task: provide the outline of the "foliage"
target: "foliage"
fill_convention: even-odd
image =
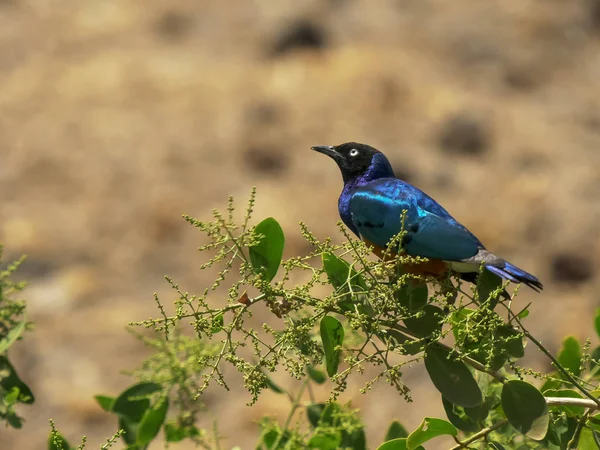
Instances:
[[[137,371],[138,378],[165,386],[171,398],[181,394],[159,346],[168,346],[178,330],[194,331],[189,345],[204,353],[188,366],[188,378],[201,377],[202,383],[187,388],[199,397],[212,384],[229,389],[223,373],[226,365],[234,367],[242,376],[252,405],[266,388],[291,398],[291,414],[282,426],[267,418],[260,424],[263,431],[258,448],[367,448],[357,412],[337,401],[339,394],[347,389],[349,377],[359,373],[372,375],[360,391],[366,393],[377,383],[386,382],[408,401],[413,400],[402,375],[407,366],[422,362],[438,392],[448,418],[425,418],[419,428],[408,434],[399,422],[392,423],[382,448],[417,448],[442,434],[454,438],[458,449],[480,441],[499,448],[576,448],[583,436],[599,439],[600,421],[590,414],[600,406],[595,394],[600,371],[589,351],[589,343],[582,346],[573,338],[567,339],[557,360],[529,332],[524,324],[529,309],[516,310],[514,300],[518,288],[511,294],[500,278],[483,269],[477,285],[469,288],[453,276],[440,280],[425,280],[404,269],[425,260],[389,253],[379,260],[372,257],[368,245],[350,238],[340,223],[344,243],[336,246],[331,239],[318,240],[303,223],[299,230],[313,249],[308,255],[282,260],[285,235],[274,218],[268,218],[252,228],[249,224],[254,202],[254,191],[243,221],[236,224],[232,199],[226,212],[213,211],[213,221],[201,221],[184,215],[184,219],[210,239],[199,251],[210,254],[202,269],[220,267],[215,283],[198,296],[183,292],[171,279],[167,279],[177,294],[171,312],[157,297],[161,317],[133,324],[154,331],[157,354],[165,363],[166,376],[159,377],[148,366]],[[559,372],[545,375],[517,364],[524,355],[525,338],[543,350]],[[300,401],[306,386],[330,382],[330,398],[323,404],[312,398],[307,405]],[[299,394],[288,393],[271,380],[269,373],[286,371],[291,378],[303,381]],[[258,329],[251,326],[252,312],[265,307],[278,318],[276,327],[265,324]],[[324,429],[322,417],[333,415],[343,412],[334,428]],[[308,420],[302,420],[297,410],[305,408]],[[401,242],[403,232],[394,239]]]
[[[30,325],[25,316],[25,300],[14,298],[25,288],[25,283],[12,281],[12,277],[24,260],[23,258],[2,268],[2,248],[0,244],[0,419],[4,420],[8,426],[15,428],[21,428],[23,424],[22,418],[17,414],[16,407],[20,404],[31,404],[35,401],[33,394],[29,388],[19,377],[16,370],[9,360],[8,351],[14,343],[22,338],[22,334]]]
[[[312,248],[308,255],[283,259],[285,235],[277,221],[271,217],[251,227],[255,195],[253,191],[244,218],[237,224],[232,198],[225,213],[214,211],[211,222],[184,216],[185,220],[209,238],[198,250],[209,256],[200,269],[217,273],[215,282],[199,294],[189,294],[167,277],[175,295],[171,306],[155,295],[159,317],[131,324],[131,333],[153,350],[151,357],[131,373],[137,381],[118,395],[100,395],[95,398],[100,408],[114,415],[120,432],[107,441],[108,447],[121,438],[130,450],[143,450],[161,434],[167,444],[190,439],[202,448],[222,448],[217,427],[207,431],[199,426],[203,416],[202,395],[212,386],[229,390],[228,366],[239,373],[248,393],[248,405],[253,405],[265,389],[290,399],[289,414],[282,423],[267,417],[260,421],[259,450],[290,449],[424,449],[432,439],[443,437],[455,443],[453,448],[533,449],[593,449],[600,445],[600,346],[592,350],[590,339],[583,344],[570,336],[555,357],[526,329],[529,310],[515,303],[518,288],[509,293],[508,284],[482,267],[477,285],[469,286],[451,275],[439,280],[424,279],[407,269],[426,260],[386,252],[380,260],[373,257],[367,245],[350,237],[340,223],[343,243],[317,239],[303,223],[299,230]],[[405,370],[421,363],[438,393],[447,418],[425,417],[417,428],[409,432],[400,422],[393,420],[379,445],[367,445],[364,428],[357,410],[339,401],[339,395],[348,389],[350,377],[369,376],[360,391],[365,394],[378,383],[389,383],[405,401],[412,401],[410,388],[405,382]],[[544,375],[520,364],[528,341],[548,357],[555,371]],[[272,381],[274,372],[298,381],[299,388],[292,393]],[[270,325],[254,326],[253,313],[260,309],[274,314]],[[53,426],[48,448],[72,448]],[[329,398],[315,398],[315,385],[329,386]],[[600,337],[600,312],[594,321]],[[392,244],[401,242],[404,233],[398,234]]]

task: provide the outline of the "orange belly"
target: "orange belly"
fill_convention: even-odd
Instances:
[[[447,263],[438,259],[430,259],[426,262],[407,264],[403,264],[402,267],[405,273],[409,273],[415,275],[424,277],[429,276],[440,277],[448,272],[449,268]],[[381,259],[384,257],[385,249],[364,238],[363,241],[369,246],[373,247],[373,253]],[[397,253],[391,252],[386,259],[391,260],[396,257]]]

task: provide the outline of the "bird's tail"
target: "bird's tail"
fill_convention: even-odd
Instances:
[[[515,283],[523,283],[537,292],[541,291],[543,287],[542,283],[534,276],[523,270],[503,260],[501,264],[495,264],[493,265],[489,264],[485,266],[487,270],[503,278]]]

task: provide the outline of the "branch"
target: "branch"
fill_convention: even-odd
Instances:
[[[546,402],[548,406],[567,406],[584,407],[593,410],[599,410],[600,406],[595,402],[589,399],[575,398],[551,397],[546,397]]]
[[[474,359],[466,355],[454,348],[444,344],[438,341],[437,344],[459,356],[462,361],[480,372],[486,373],[494,378],[501,383],[504,384],[508,379],[499,373],[487,368],[487,367]],[[400,331],[405,334],[418,340],[423,340],[407,328],[401,325],[387,321],[381,321],[379,322],[393,329]]]
[[[578,422],[577,427],[574,434],[572,438],[568,443],[567,445],[567,449],[577,449],[577,446],[585,423],[591,411],[592,410],[587,410]]]
[[[546,397],[545,399],[548,406],[571,406],[584,407],[590,410],[598,410],[600,407],[593,401],[587,399],[559,397]],[[504,420],[482,430],[463,441],[457,441],[458,445],[450,449],[453,450],[458,450],[466,447],[470,444],[486,436],[490,433],[494,431],[508,423],[508,420]],[[589,410],[584,417],[583,422],[589,413]]]
[[[595,405],[595,409],[600,409],[600,400],[596,398],[587,391],[575,378],[569,371],[565,369],[553,355],[535,338],[531,334],[523,325],[519,318],[514,314],[510,308],[503,304],[507,309],[508,312],[521,328],[525,336],[535,345],[549,358],[553,364],[568,380],[571,383],[585,396],[589,398]]]
[[[458,445],[449,450],[459,450],[465,448],[470,444],[486,436],[492,432],[500,428],[508,423],[508,420],[503,420],[487,428],[483,429],[469,438],[463,441],[457,441]]]

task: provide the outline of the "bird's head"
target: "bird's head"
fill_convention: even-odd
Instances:
[[[330,157],[338,164],[345,183],[359,178],[368,178],[365,182],[374,179],[394,176],[393,171],[389,162],[385,156],[378,150],[368,145],[354,142],[349,142],[335,146],[315,146],[311,148]]]

